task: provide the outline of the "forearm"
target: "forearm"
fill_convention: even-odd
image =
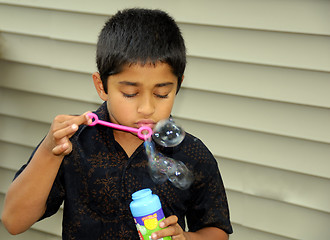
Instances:
[[[222,230],[218,228],[214,227],[207,227],[194,232],[185,232],[184,235],[187,240],[206,240],[204,239],[211,240],[228,240],[228,234],[226,233]]]
[[[47,199],[61,163],[63,159],[63,156],[55,156],[44,148],[42,143],[30,162],[24,170],[12,183],[6,195],[2,217],[2,221],[9,232],[13,234],[17,234],[25,231],[41,217],[45,211]]]

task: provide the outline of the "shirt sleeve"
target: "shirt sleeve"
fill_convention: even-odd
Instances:
[[[56,213],[60,207],[63,201],[65,193],[63,185],[62,170],[62,164],[53,184],[52,188],[48,197],[46,204],[46,210],[44,214],[39,220],[39,221]],[[41,143],[40,143],[32,153],[27,163],[22,166],[16,173],[14,179],[14,180],[23,172],[26,167],[30,162]]]
[[[195,168],[195,181],[192,186],[192,193],[193,199],[187,215],[187,220],[189,231],[196,231],[205,227],[217,227],[229,234],[233,232],[230,220],[227,199],[225,190],[218,166],[217,162],[213,156],[204,145],[201,156],[202,156]]]

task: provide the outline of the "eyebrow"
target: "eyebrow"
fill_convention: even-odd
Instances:
[[[157,87],[163,87],[175,84],[171,82],[164,82],[166,83],[161,83],[154,85]]]
[[[124,81],[120,81],[122,82],[119,82],[119,84],[124,85],[134,86],[138,86],[139,84],[135,82]]]
[[[135,86],[139,86],[140,84],[136,82],[125,81],[122,81],[118,83],[122,85]],[[175,84],[171,82],[163,82],[165,83],[160,83],[155,85],[155,87],[163,87]]]

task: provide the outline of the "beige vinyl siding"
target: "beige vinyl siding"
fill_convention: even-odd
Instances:
[[[95,71],[95,46],[98,34],[108,16],[125,7],[142,7],[159,8],[167,11],[178,21],[186,41],[188,52],[188,63],[184,81],[173,110],[173,115],[185,129],[201,138],[214,154],[218,162],[227,191],[234,231],[231,240],[289,240],[293,239],[326,240],[330,235],[330,17],[330,1],[324,0],[237,0],[233,1],[217,0],[196,1],[182,0],[155,1],[63,0],[52,1],[32,0],[0,0],[0,195],[0,209],[2,209],[5,193],[15,173],[27,160],[34,148],[48,131],[52,119],[58,114],[77,114],[96,109],[101,102],[92,84],[91,72]],[[30,230],[16,237],[11,237],[0,223],[0,239],[61,239],[61,209],[55,216],[35,224]]]

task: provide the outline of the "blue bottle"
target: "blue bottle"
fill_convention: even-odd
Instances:
[[[151,240],[151,234],[162,229],[158,226],[160,222],[165,219],[160,200],[158,196],[152,193],[151,189],[142,189],[132,194],[132,198],[133,200],[130,204],[130,209],[133,216],[139,234],[140,240]],[[161,240],[171,240],[171,237],[165,237]]]

